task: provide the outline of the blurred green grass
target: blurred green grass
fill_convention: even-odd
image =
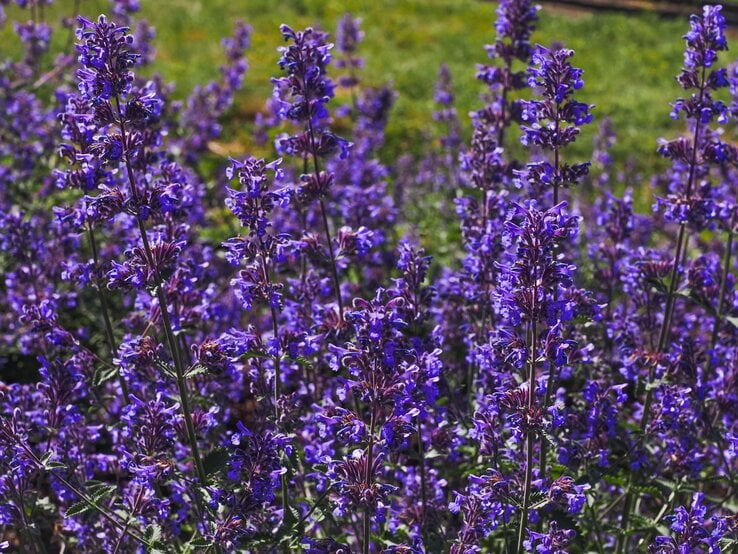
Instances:
[[[448,62],[453,75],[459,113],[467,135],[471,126],[467,113],[481,106],[479,96],[485,88],[475,80],[476,64],[488,61],[483,46],[494,40],[495,4],[476,0],[280,0],[141,0],[140,16],[148,19],[157,29],[155,70],[177,85],[177,97],[182,98],[196,85],[217,77],[217,68],[222,58],[220,39],[230,34],[235,19],[243,19],[254,27],[252,46],[248,55],[251,68],[230,116],[224,141],[234,143],[236,149],[249,150],[248,125],[271,92],[270,77],[278,73],[276,47],[283,43],[277,27],[284,22],[296,28],[311,25],[333,32],[338,18],[348,11],[362,18],[366,36],[359,53],[366,58],[363,81],[371,86],[392,82],[400,94],[389,125],[386,157],[420,150],[424,134],[433,129],[433,89],[440,62]],[[658,136],[675,136],[683,125],[669,119],[669,102],[681,93],[673,78],[681,66],[686,19],[661,18],[651,13],[630,14],[562,9],[545,4],[539,15],[541,21],[532,41],[547,45],[557,40],[576,50],[574,64],[585,69],[585,88],[578,94],[581,100],[595,104],[595,124],[588,126],[569,155],[575,161],[589,156],[597,121],[606,115],[612,119],[618,138],[614,153],[617,161],[623,163],[628,156],[635,156],[642,168],[661,164],[655,151]],[[108,3],[98,0],[81,1],[81,12],[90,18],[109,9]],[[57,2],[48,18],[72,9],[73,2]],[[58,42],[63,43],[67,33],[58,33]],[[17,15],[17,8],[9,8],[9,17]],[[3,43],[8,44],[8,29],[4,30]]]

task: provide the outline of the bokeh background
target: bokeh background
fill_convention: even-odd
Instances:
[[[419,154],[433,124],[433,89],[441,62],[449,64],[453,78],[458,110],[466,137],[471,127],[468,112],[480,108],[484,85],[475,79],[476,64],[487,61],[484,45],[493,40],[496,3],[472,0],[140,0],[139,18],[144,18],[156,28],[156,62],[151,69],[176,85],[175,98],[185,98],[195,85],[217,77],[217,68],[222,59],[221,39],[229,35],[238,18],[253,26],[252,45],[248,55],[250,70],[225,123],[222,138],[211,146],[217,158],[255,152],[260,147],[250,143],[251,123],[271,93],[271,77],[279,73],[277,48],[282,42],[278,27],[283,22],[295,27],[314,26],[333,32],[340,17],[348,11],[361,18],[365,37],[359,52],[367,61],[361,77],[368,86],[392,82],[399,95],[390,121],[384,155],[395,160],[398,152]],[[543,2],[533,40],[547,46],[557,39],[577,52],[573,64],[584,69],[585,86],[577,98],[596,105],[594,125],[586,126],[581,137],[573,146],[573,155],[585,159],[590,155],[598,121],[610,117],[618,138],[613,153],[617,164],[656,168],[664,165],[656,153],[657,138],[676,136],[683,124],[669,120],[670,104],[681,92],[674,79],[681,66],[684,41],[680,38],[688,28],[687,16],[665,16],[656,9],[633,12],[582,8],[555,2]],[[44,15],[49,21],[76,10],[91,18],[111,10],[106,0],[69,0],[57,2]],[[645,207],[651,200],[650,190],[635,191],[637,202]],[[55,48],[65,48],[65,33],[54,35]],[[10,19],[17,18],[19,9],[10,5],[6,10]],[[6,25],[1,32],[9,39],[13,31]],[[17,40],[2,40],[12,48]],[[699,2],[693,2],[692,11],[699,11]],[[729,34],[738,36],[734,27]]]

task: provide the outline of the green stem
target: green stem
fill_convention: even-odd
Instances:
[[[372,482],[373,451],[374,441],[374,433],[376,420],[375,415],[376,411],[372,402],[370,421],[370,429],[368,446],[367,451],[367,463],[365,477],[365,481],[367,489],[371,486]],[[368,506],[364,511],[363,530],[363,541],[362,554],[370,554],[371,538],[371,510]]]
[[[140,233],[145,254],[150,267],[154,270],[156,294],[158,300],[166,338],[175,367],[176,379],[181,405],[192,456],[197,475],[202,485],[207,485],[207,477],[200,453],[191,412],[189,396],[186,384],[185,371],[183,364],[183,358],[173,328],[169,314],[169,308],[163,284],[164,281],[156,265],[148,239],[143,219],[137,214],[136,219]],[[127,146],[127,136],[119,98],[115,96],[115,101],[118,114],[118,120],[121,132],[121,139],[122,151],[132,196],[137,199],[137,190],[129,152]]]
[[[427,490],[425,464],[425,452],[422,434],[420,418],[416,416],[416,424],[418,431],[418,443],[420,462],[421,494],[421,535],[425,547],[427,548],[426,527],[427,497]]]
[[[339,319],[342,324],[344,320],[344,308],[335,254],[333,247],[331,232],[324,201],[321,196],[319,202],[331,263],[331,269],[339,311]],[[308,130],[312,154],[315,176],[316,181],[319,182],[321,173],[318,158],[316,151],[314,132],[311,120],[308,120]]]
[[[528,514],[530,503],[532,484],[533,455],[534,447],[534,433],[528,428],[526,440],[526,466],[523,501],[521,512],[516,551],[518,554],[523,552],[523,544],[528,521]],[[529,325],[529,332],[528,334],[529,346],[528,350],[530,354],[529,363],[529,383],[528,410],[532,411],[535,404],[535,389],[537,349],[537,323],[534,319]]]
[[[724,255],[723,270],[721,277],[718,296],[718,303],[711,337],[710,348],[711,353],[715,349],[718,340],[722,317],[726,290],[727,286],[728,276],[731,270],[731,260],[734,237],[734,229],[736,218],[736,211],[733,211],[729,226]],[[708,357],[707,367],[708,371],[711,369],[712,361],[712,356]]]
[[[545,414],[549,404],[557,378],[557,372],[558,368],[552,363],[550,364],[543,406],[543,413]],[[540,473],[539,477],[542,478],[546,475],[548,442],[544,436],[540,437],[540,458],[539,462],[540,468]],[[554,173],[558,175],[560,168],[560,156],[559,147],[554,147]],[[557,206],[559,202],[559,185],[554,181],[553,200],[553,206]],[[555,115],[555,132],[558,137],[559,132],[559,109],[557,104]],[[553,291],[554,296],[554,300],[558,300],[558,288]],[[542,525],[542,521],[539,521],[539,525]]]
[[[95,287],[100,304],[103,317],[106,338],[110,352],[111,362],[116,354],[116,349],[114,335],[108,305],[107,298],[101,287],[99,271],[100,264],[94,231],[90,225],[88,228],[88,235],[93,258],[95,277]],[[129,391],[125,380],[123,376],[119,374],[118,376],[123,398],[124,405],[127,405],[129,401]]]
[[[148,547],[150,546],[147,540],[136,532],[133,531],[117,519],[113,512],[109,512],[104,508],[98,505],[93,499],[54,470],[46,468],[41,460],[30,447],[22,441],[18,444],[40,470],[46,471],[65,486],[84,502],[97,512],[117,528],[144,546]]]

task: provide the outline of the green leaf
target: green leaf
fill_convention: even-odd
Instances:
[[[534,510],[539,509],[547,505],[549,501],[547,500],[549,499],[544,499],[534,503],[532,503],[529,508],[530,509]]]
[[[263,359],[271,359],[272,357],[264,353],[248,352],[243,354],[237,359],[252,359],[256,358]]]
[[[298,510],[289,504],[286,511],[284,515],[283,523],[283,527],[290,529],[290,535],[296,528],[296,524],[301,520],[301,515]]]
[[[65,517],[71,517],[83,514],[89,511],[94,509],[92,505],[86,501],[80,501],[68,507],[65,512]]]
[[[296,356],[298,357],[290,358],[290,359],[300,365],[309,369],[313,369],[313,364],[310,360],[306,358],[301,356]]]
[[[168,364],[158,359],[156,362],[157,367],[166,375],[172,378],[176,379],[177,375],[175,369]]]
[[[658,487],[654,485],[635,485],[631,487],[633,491],[639,494],[647,494],[653,497],[662,502],[666,502],[666,497],[663,490]]]
[[[171,553],[171,545],[168,545],[160,541],[156,541],[147,543],[147,554],[167,554]]]
[[[209,540],[204,537],[199,536],[195,537],[186,544],[186,549],[205,549],[209,548],[212,544]]]
[[[160,525],[156,524],[151,524],[146,527],[144,534],[144,538],[149,542],[152,543],[156,542],[160,540],[162,536],[162,530]]]
[[[549,433],[547,431],[543,430],[541,432],[542,435],[551,446],[556,447],[557,445],[555,438]]]
[[[646,531],[654,531],[658,532],[658,528],[655,522],[648,518],[642,516],[638,514],[631,514],[631,526],[625,531],[627,535],[631,535],[635,533],[638,533]]]
[[[99,386],[110,380],[114,379],[118,377],[120,368],[117,366],[108,366],[106,365],[95,370],[93,377],[93,386]]]
[[[185,374],[185,379],[190,379],[195,377],[195,376],[208,373],[207,369],[204,365],[200,364],[196,364],[190,368]]]
[[[91,499],[93,503],[98,503],[100,500],[111,497],[117,490],[117,487],[114,485],[102,485],[95,488],[94,491],[91,491]]]

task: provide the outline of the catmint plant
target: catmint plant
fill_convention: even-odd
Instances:
[[[148,5],[134,0],[111,0],[111,16],[63,18],[61,38],[48,0],[19,0],[6,12],[8,39],[20,41],[0,62],[0,463],[0,552],[274,552],[344,553],[499,552],[730,552],[738,540],[734,500],[738,490],[738,308],[735,243],[737,160],[732,119],[738,111],[738,69],[722,65],[728,29],[720,6],[708,6],[690,20],[684,66],[677,80],[686,94],[671,105],[685,136],[658,143],[670,167],[654,176],[621,148],[605,113],[589,161],[572,161],[569,147],[592,118],[592,105],[580,101],[584,73],[564,46],[531,46],[540,9],[527,0],[500,1],[489,63],[477,68],[485,105],[467,117],[459,114],[448,65],[441,65],[435,87],[426,91],[437,127],[410,149],[395,149],[397,89],[362,71],[361,45],[374,34],[355,13],[338,18],[334,43],[326,32],[281,25],[280,69],[262,114],[233,109],[246,75],[249,42],[264,31],[236,21],[215,81],[179,92],[156,60],[156,30],[142,19]],[[510,144],[519,125],[525,150]],[[336,83],[327,74],[335,51]],[[652,190],[654,209],[641,213]],[[234,158],[223,158],[225,140]]]

